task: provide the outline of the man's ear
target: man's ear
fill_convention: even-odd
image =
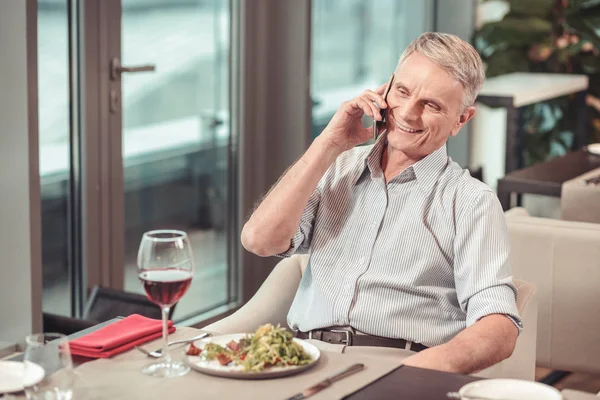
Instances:
[[[475,106],[470,106],[466,108],[465,108],[461,114],[459,116],[458,120],[450,133],[450,136],[456,136],[460,130],[468,121],[472,119],[476,112],[476,110]]]

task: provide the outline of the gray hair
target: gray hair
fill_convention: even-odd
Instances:
[[[484,83],[485,77],[485,72],[481,58],[472,45],[454,35],[444,33],[432,32],[427,32],[422,34],[412,42],[408,46],[400,57],[398,67],[412,54],[416,52],[426,57],[443,69],[455,79],[461,83],[465,91],[463,99],[463,105],[465,108],[474,104],[478,93]]]

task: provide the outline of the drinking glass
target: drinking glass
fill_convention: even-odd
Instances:
[[[148,375],[160,377],[174,377],[186,374],[190,369],[186,364],[172,360],[167,350],[168,332],[168,317],[170,309],[187,291],[192,281],[194,270],[194,265],[191,247],[187,234],[183,231],[171,230],[155,230],[144,233],[139,248],[137,262],[138,266],[139,278],[142,282],[146,293],[149,299],[160,307],[162,311],[162,321],[163,343],[162,360],[144,367],[143,372]]]
[[[68,341],[65,335],[57,333],[42,333],[26,336],[26,348],[24,356],[24,374],[23,385],[27,399],[34,400],[72,400],[74,373]]]

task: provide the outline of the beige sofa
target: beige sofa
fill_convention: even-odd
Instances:
[[[514,276],[535,284],[539,303],[537,331],[537,365],[559,370],[578,372],[600,373],[600,224],[529,217],[524,209],[516,208],[506,213],[511,240],[511,263]]]
[[[279,262],[254,296],[243,307],[233,314],[202,329],[209,331],[221,333],[230,333],[247,332],[255,330],[257,326],[268,322],[287,326],[286,317],[309,257],[297,255]],[[514,378],[533,380],[535,369],[535,350],[537,307],[534,285],[516,279],[515,283],[518,289],[518,307],[524,321],[525,327],[524,331],[520,336],[515,350],[510,358],[478,374],[483,377]],[[396,357],[405,357],[406,353],[387,352]]]

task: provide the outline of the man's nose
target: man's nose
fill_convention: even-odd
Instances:
[[[421,107],[418,101],[411,99],[406,99],[403,103],[399,108],[399,113],[401,118],[406,121],[413,121],[419,118],[421,113]]]

